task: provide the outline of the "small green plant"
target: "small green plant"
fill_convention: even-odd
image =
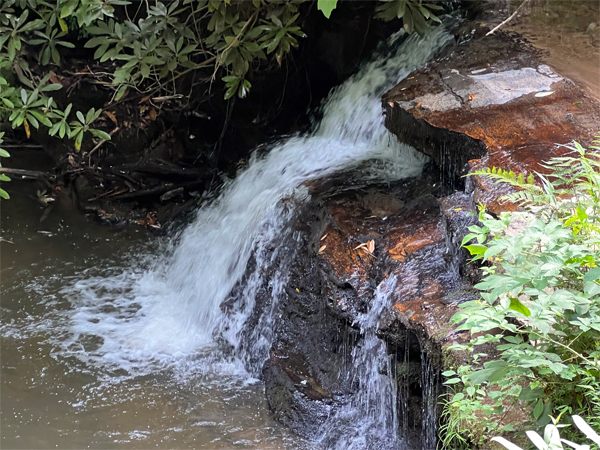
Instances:
[[[569,416],[577,412],[595,427],[600,425],[600,156],[575,142],[570,148],[577,156],[554,158],[543,166],[550,171],[549,175],[536,174],[537,182],[496,168],[476,173],[517,187],[518,191],[507,196],[508,200],[517,201],[528,211],[524,226],[517,232],[515,226],[524,213],[503,213],[497,219],[480,210],[480,225],[471,226],[463,244],[473,256],[473,261],[482,260],[483,280],[475,286],[481,293],[481,299],[464,303],[453,319],[459,330],[467,330],[476,335],[470,343],[452,347],[471,355],[473,364],[459,373],[446,372],[448,386],[461,386],[445,405],[446,416],[455,416],[449,431],[453,434],[470,435],[462,419],[480,418],[485,434],[512,430],[516,424],[506,423],[502,420],[510,410],[523,408],[530,411],[531,423],[541,427],[550,423],[552,417]],[[598,150],[600,141],[595,141],[592,150]]]

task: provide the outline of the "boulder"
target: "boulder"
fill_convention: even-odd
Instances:
[[[600,106],[594,98],[567,78],[561,76],[548,66],[541,63],[532,48],[502,32],[489,36],[483,36],[485,29],[473,29],[473,38],[447,48],[429,65],[414,72],[383,96],[387,127],[403,142],[430,156],[449,178],[460,177],[470,171],[482,170],[488,167],[499,167],[527,176],[531,173],[547,171],[540,164],[554,156],[563,156],[571,151],[565,146],[575,140],[584,145],[589,144],[600,128]],[[480,176],[473,176],[471,188],[476,203],[482,202],[493,213],[516,209],[515,205],[500,202],[500,197],[511,191],[506,186],[502,187]]]

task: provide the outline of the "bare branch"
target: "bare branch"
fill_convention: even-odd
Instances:
[[[510,21],[515,17],[525,4],[529,3],[530,0],[524,0],[522,4],[514,11],[514,13],[505,20],[487,33],[486,36],[488,36],[492,34]]]

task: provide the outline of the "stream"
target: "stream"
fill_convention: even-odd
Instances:
[[[270,416],[259,375],[272,341],[271,324],[276,318],[277,297],[285,294],[287,267],[281,266],[269,281],[273,299],[270,311],[263,311],[249,342],[244,342],[243,327],[252,310],[264,268],[276,260],[278,252],[294,251],[292,247],[278,245],[292,237],[287,226],[298,206],[311,199],[307,183],[361,167],[360,183],[391,181],[419,175],[427,159],[412,149],[398,143],[383,125],[380,95],[422,64],[451,37],[440,27],[422,38],[400,33],[390,39],[382,57],[377,57],[328,96],[310,133],[288,137],[257,151],[247,168],[225,186],[218,198],[199,209],[190,224],[166,240],[151,239],[144,231],[131,228],[115,231],[90,222],[68,207],[68,201],[58,202],[48,219],[39,224],[40,208],[33,192],[2,203],[2,299],[1,316],[2,358],[2,395],[1,400],[2,448],[247,448],[270,449],[338,448],[343,449],[382,448],[377,438],[396,448],[411,448],[397,436],[396,383],[376,369],[389,363],[384,343],[374,335],[381,311],[387,304],[386,285],[380,286],[375,302],[357,323],[366,337],[363,345],[352,353],[361,378],[358,398],[324,421],[320,442],[307,442],[294,435]],[[246,273],[246,279],[237,298],[229,297]],[[248,269],[251,257],[256,268]]]

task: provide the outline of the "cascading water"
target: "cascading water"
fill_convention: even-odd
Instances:
[[[358,392],[351,401],[342,407],[326,420],[321,429],[323,447],[339,450],[356,450],[368,448],[379,449],[393,449],[406,448],[398,436],[397,403],[397,385],[391,357],[388,353],[385,342],[376,336],[382,316],[392,303],[390,294],[394,291],[397,281],[395,276],[391,276],[380,284],[376,290],[372,304],[367,312],[359,315],[355,322],[360,328],[363,340],[351,350],[354,369],[350,372],[355,378],[354,382],[358,385]]]
[[[202,365],[218,372],[225,369],[224,356],[216,348],[215,335],[241,353],[253,351],[252,360],[259,366],[266,356],[272,339],[271,324],[277,298],[284,290],[287,269],[283,266],[270,281],[273,302],[269,310],[264,313],[250,336],[251,344],[241,342],[243,325],[252,311],[263,268],[275,262],[274,250],[293,214],[293,204],[310,198],[305,182],[327,177],[370,160],[376,160],[372,170],[364,171],[364,179],[392,180],[419,175],[425,161],[416,151],[399,143],[384,127],[380,99],[383,92],[426,61],[450,39],[441,27],[422,37],[410,36],[400,45],[392,39],[390,52],[367,64],[355,75],[332,93],[322,109],[322,118],[311,133],[288,138],[273,146],[265,156],[255,156],[248,168],[226,187],[216,201],[198,211],[195,221],[185,229],[175,246],[156,262],[151,270],[131,269],[117,276],[97,276],[77,281],[67,292],[74,306],[61,344],[63,356],[74,356],[92,366],[126,370],[131,376],[151,373],[158,367],[181,367],[203,353]],[[396,280],[389,279],[381,285],[369,310],[357,320],[364,336],[352,355],[360,388],[355,400],[323,424],[323,445],[335,448],[384,448],[382,442],[397,443],[396,386],[385,345],[375,334],[380,316],[388,301],[386,294]],[[230,299],[231,292],[245,274],[252,256],[257,267],[246,279],[238,298]],[[98,345],[91,352],[76,344],[84,336],[97,336]],[[233,362],[234,372],[242,372],[240,365]],[[339,435],[342,428],[348,432]]]

